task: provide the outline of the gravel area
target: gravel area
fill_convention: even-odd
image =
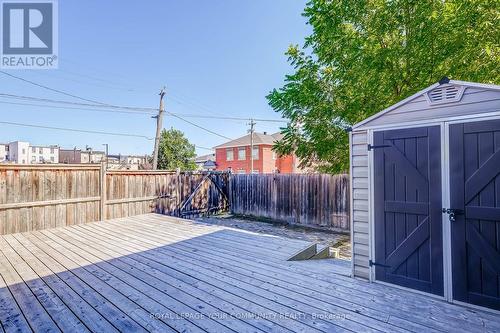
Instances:
[[[302,240],[319,243],[322,245],[328,245],[340,249],[340,259],[351,259],[351,253],[350,238],[348,234],[337,233],[328,229],[308,228],[292,225],[286,225],[282,223],[265,220],[265,221],[252,218],[228,215],[218,215],[220,216],[202,217],[195,219],[201,222],[229,227],[260,233],[289,238]]]

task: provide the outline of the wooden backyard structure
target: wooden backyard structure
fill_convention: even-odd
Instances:
[[[309,226],[321,226],[345,231],[349,229],[349,177],[345,174],[334,175],[326,174],[235,174],[230,176],[230,204],[232,213],[262,217],[294,224]]]
[[[143,214],[153,212],[176,216],[189,217],[200,213],[226,211],[229,204],[227,196],[228,173],[179,173],[168,171],[120,171],[106,170],[104,164],[98,165],[81,164],[77,165],[58,164],[52,165],[28,165],[4,164],[0,167],[0,235],[72,225]]]
[[[500,315],[471,309],[385,285],[350,278],[350,265],[335,259],[314,261],[288,262],[285,258],[306,246],[307,242],[263,235],[156,214],[149,214],[104,221],[0,236],[0,332],[60,331],[83,332],[147,331],[168,332],[441,332],[500,332]]]
[[[45,229],[138,215],[153,212],[174,216],[190,218],[202,214],[230,211],[235,213],[267,218],[300,225],[328,227],[345,231],[349,230],[349,184],[347,175],[289,175],[273,174],[241,175],[222,172],[179,173],[167,171],[120,171],[106,170],[104,165],[87,164],[71,165],[62,164],[30,165],[0,164],[0,235]]]

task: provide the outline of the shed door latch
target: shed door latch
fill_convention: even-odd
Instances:
[[[381,148],[387,148],[392,146],[390,145],[374,145],[368,144],[368,151],[370,151],[374,149]]]
[[[456,215],[460,215],[464,214],[464,211],[459,209],[442,208],[442,212],[448,214],[450,222],[454,222],[456,219]]]
[[[369,262],[369,266],[378,266],[383,267],[390,268],[391,266],[383,264],[377,263],[376,263],[372,260],[370,258]]]

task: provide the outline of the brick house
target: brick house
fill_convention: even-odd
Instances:
[[[283,173],[296,173],[302,171],[297,167],[298,162],[296,157],[291,155],[285,156],[278,156],[272,150],[274,143],[282,138],[282,134],[278,133],[270,135],[265,132],[263,133],[253,133],[254,149],[253,153],[254,165],[253,173],[272,173],[276,172]],[[214,147],[215,151],[217,170],[228,170],[230,167],[233,173],[251,173],[251,145],[250,134]]]

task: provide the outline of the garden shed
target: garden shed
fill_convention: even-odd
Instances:
[[[500,310],[500,86],[444,79],[353,126],[350,136],[351,217],[351,237],[353,253],[352,276],[412,290],[452,302]]]

